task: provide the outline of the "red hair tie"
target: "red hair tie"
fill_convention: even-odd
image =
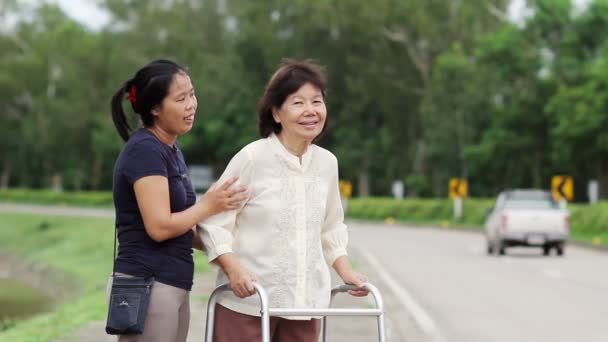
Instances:
[[[127,96],[126,99],[130,101],[134,104],[136,103],[137,90],[135,85],[132,85],[130,88]]]

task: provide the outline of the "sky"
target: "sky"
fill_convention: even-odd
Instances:
[[[25,0],[26,3],[35,4],[44,1],[56,3],[71,17],[93,30],[98,30],[110,22],[110,14],[95,4],[96,0]],[[521,25],[525,22],[526,18],[533,14],[531,10],[526,7],[526,0],[512,0],[508,10],[508,17],[517,24]],[[575,11],[580,12],[585,10],[592,0],[572,0],[575,5]]]
[[[110,19],[109,13],[96,5],[95,1],[91,0],[52,0],[51,2],[58,3],[61,8],[65,11],[67,15],[84,24],[94,30],[97,30],[109,23]]]
[[[96,31],[109,23],[110,19],[109,13],[101,8],[96,4],[96,0],[21,0],[20,2],[25,4],[28,6],[33,6],[42,2],[58,4],[67,15],[91,29]],[[13,20],[13,18],[9,18],[9,20]]]
[[[511,0],[508,10],[508,17],[514,22],[518,25],[523,25],[526,19],[534,14],[526,5],[526,0]],[[574,5],[574,14],[582,12],[591,4],[592,0],[571,0]]]

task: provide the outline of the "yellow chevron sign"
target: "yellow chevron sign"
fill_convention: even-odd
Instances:
[[[350,181],[344,180],[340,180],[339,183],[339,187],[340,193],[342,197],[350,198],[352,195],[352,184]]]
[[[449,196],[450,198],[454,198],[458,197],[465,198],[468,196],[468,184],[466,179],[462,178],[451,178],[449,182]]]
[[[557,175],[552,177],[551,186],[551,191],[554,198],[558,201],[565,199],[569,201],[573,200],[574,196],[574,192],[573,179],[571,176],[563,175]]]

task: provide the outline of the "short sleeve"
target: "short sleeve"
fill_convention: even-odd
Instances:
[[[168,177],[167,161],[158,145],[147,141],[142,141],[132,146],[130,149],[126,151],[123,170],[127,180],[132,185],[139,179],[147,176],[158,175]]]

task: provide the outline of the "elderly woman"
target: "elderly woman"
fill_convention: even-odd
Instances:
[[[228,211],[212,216],[201,222],[202,238],[210,260],[220,266],[217,283],[230,282],[234,293],[224,293],[218,299],[214,337],[215,342],[259,341],[261,335],[258,298],[249,296],[256,294],[252,282],[259,281],[267,290],[271,307],[286,308],[327,308],[330,300],[330,274],[328,265],[332,266],[345,283],[361,287],[366,277],[353,271],[346,250],[348,237],[339,193],[337,160],[334,154],[312,143],[325,129],[327,115],[325,75],[319,66],[309,61],[285,60],[268,82],[258,108],[259,130],[262,138],[246,146],[233,157],[220,179],[223,181],[239,175],[239,183],[249,188],[248,198],[239,209]],[[317,341],[320,330],[320,319],[311,317],[272,317],[270,333],[272,341]],[[367,295],[367,291],[363,289],[349,292],[357,297]]]

